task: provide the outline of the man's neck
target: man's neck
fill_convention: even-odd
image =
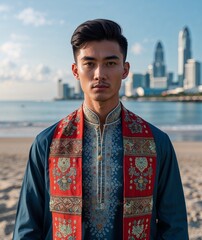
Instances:
[[[118,105],[119,101],[113,103],[99,102],[94,102],[88,103],[88,102],[84,100],[84,104],[90,109],[97,114],[100,120],[100,121],[101,126],[103,126],[105,122],[107,115]]]

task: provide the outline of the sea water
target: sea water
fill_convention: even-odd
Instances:
[[[34,137],[45,128],[57,122],[80,106],[83,102],[80,100],[69,100],[67,101],[0,101],[0,137]],[[202,103],[190,102],[167,102],[126,100],[128,101],[122,101],[125,107],[132,111],[143,118],[147,121],[156,126],[168,134],[172,141],[202,141]]]

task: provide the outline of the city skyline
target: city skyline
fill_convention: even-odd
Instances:
[[[174,72],[174,79],[177,79],[178,71],[178,38],[179,32],[185,27],[189,28],[191,40],[192,58],[200,62],[202,61],[202,34],[201,30],[202,17],[199,12],[202,7],[202,2],[198,0],[191,2],[187,0],[181,0],[177,2],[172,0],[163,4],[161,0],[156,0],[155,2],[130,0],[126,3],[119,1],[112,3],[105,0],[96,2],[89,0],[84,3],[80,0],[76,2],[61,0],[59,4],[51,3],[46,0],[42,2],[34,0],[19,0],[14,3],[10,0],[3,0],[0,5],[0,85],[0,100],[5,99],[36,99],[40,100],[53,99],[56,94],[56,84],[58,79],[62,79],[74,87],[76,82],[71,72],[71,65],[73,61],[70,40],[72,33],[77,26],[85,20],[97,18],[106,18],[111,19],[117,22],[122,26],[124,34],[129,41],[128,56],[127,60],[131,63],[131,72],[136,73],[145,73],[149,64],[153,63],[155,47],[158,41],[162,43],[165,55],[164,60],[168,72]]]

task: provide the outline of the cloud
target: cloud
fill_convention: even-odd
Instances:
[[[12,70],[10,69],[15,69],[17,65],[16,64],[16,63],[11,60],[7,59],[4,59],[4,60],[0,62],[2,64],[0,66],[7,69]]]
[[[10,12],[8,11],[10,11],[10,7],[8,5],[0,4],[0,13]]]
[[[17,74],[16,77],[16,79],[19,79],[19,81],[24,81],[37,82],[41,82],[52,81],[52,71],[50,67],[46,65],[42,64],[40,64],[38,65],[33,67],[28,65],[24,65],[20,67],[18,76]]]
[[[0,61],[0,82],[3,81],[3,82],[9,80],[13,79],[15,77],[16,73],[15,73],[17,65],[16,67],[16,64],[12,61],[7,59],[3,59],[5,60]]]
[[[9,81],[20,82],[54,82],[60,78],[66,79],[67,77],[67,73],[68,72],[63,69],[52,69],[49,65],[45,64],[40,63],[40,64],[34,66],[23,63],[23,59],[19,57],[21,56],[21,50],[20,46],[16,43],[12,42],[7,42],[0,46],[0,83],[1,82]],[[1,53],[4,53],[4,57]]]
[[[52,81],[52,73],[51,75],[52,71],[51,68],[49,66],[42,64],[38,65],[34,70],[35,74],[35,81]]]
[[[47,20],[45,14],[41,12],[37,11],[36,11],[32,8],[26,8],[17,15],[17,19],[21,20],[25,25],[32,25],[38,27],[38,26],[51,25],[51,22]]]
[[[144,50],[143,46],[141,45],[143,44],[138,43],[134,43],[131,49],[134,54],[136,55],[140,55]]]
[[[0,45],[0,60],[16,62],[17,63],[19,63],[19,60],[23,60],[23,54],[25,49],[29,47],[30,47],[29,41],[28,41],[30,38],[28,36],[19,34],[11,33],[9,39],[5,42]]]
[[[7,59],[3,59],[5,60],[0,61],[0,82],[8,81],[21,82],[54,82],[54,77],[57,73],[51,70],[52,69],[48,66],[43,64],[40,64],[36,66],[31,66],[27,64],[21,65],[18,64],[13,61]]]
[[[63,80],[68,82],[71,86],[72,84],[72,82],[74,86],[76,81],[77,82],[74,77],[71,71],[67,71],[67,69],[57,69],[54,71],[53,80],[55,82],[59,81],[57,80],[59,79],[63,79]]]
[[[15,42],[9,41],[7,42],[6,42],[0,46],[0,52],[1,52],[5,55],[6,55],[7,58],[12,59],[19,59],[21,56],[22,52],[22,48],[21,44]]]
[[[34,72],[29,65],[24,65],[22,66],[21,66],[18,73],[16,73],[16,75],[15,79],[19,81],[31,81],[33,80]]]
[[[46,65],[41,64],[37,66],[36,70],[38,74],[43,75],[47,75],[51,73],[51,71],[50,67],[46,66]]]

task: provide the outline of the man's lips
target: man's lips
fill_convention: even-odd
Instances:
[[[106,84],[101,83],[103,84],[97,83],[99,84],[94,84],[93,83],[92,88],[102,89],[103,88],[109,88],[109,84],[104,83]]]

